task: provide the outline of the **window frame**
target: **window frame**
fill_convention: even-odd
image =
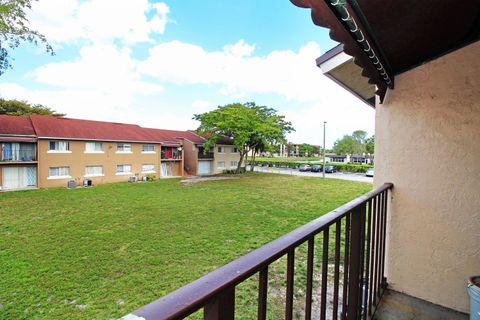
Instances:
[[[155,144],[143,144],[142,147],[142,151],[140,151],[144,154],[155,154],[156,152]],[[152,147],[151,149],[153,150],[144,150],[147,148],[145,148],[146,146],[150,146]]]
[[[155,166],[155,164],[142,164],[142,168],[141,173],[147,174],[148,173],[156,173]],[[153,168],[150,170],[145,170],[144,166],[150,166]]]
[[[132,173],[132,165],[130,164],[117,164],[116,167],[116,175],[131,175]],[[124,171],[126,170],[119,171],[119,167],[126,167],[124,166],[128,166],[130,167],[130,171]]]
[[[68,166],[58,166],[56,167],[49,167],[48,170],[48,174],[49,174],[47,178],[48,180],[61,179],[68,179],[72,178],[70,174],[70,167]],[[52,171],[53,169],[57,169],[59,174],[55,175],[52,175]],[[60,170],[62,169],[66,169],[66,172],[61,172]],[[61,176],[60,173],[63,173]]]
[[[70,148],[70,141],[66,140],[49,140],[48,143],[48,149],[47,153],[71,153]],[[62,145],[62,144],[66,146],[66,149],[60,149],[59,146]],[[57,148],[53,149],[52,148],[52,144]]]
[[[89,165],[85,166],[85,173],[84,177],[100,177],[104,176],[104,169],[103,165]],[[101,169],[101,173],[88,173],[87,168],[97,168],[100,167]]]
[[[103,148],[103,142],[98,142],[94,141],[92,142],[86,142],[85,145],[85,149],[84,153],[104,153]],[[95,150],[88,150],[88,145],[93,145],[96,147],[92,148]],[[100,146],[100,150],[96,150],[98,145]]]
[[[131,143],[117,143],[117,146],[116,153],[129,154],[133,153],[132,150],[133,150],[132,145]],[[127,150],[125,150],[125,147],[127,147]]]

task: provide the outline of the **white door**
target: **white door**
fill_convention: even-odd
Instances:
[[[19,189],[30,187],[36,187],[36,167],[3,167],[3,183],[2,187],[6,190]]]
[[[198,161],[198,175],[207,175],[211,174],[211,161]]]

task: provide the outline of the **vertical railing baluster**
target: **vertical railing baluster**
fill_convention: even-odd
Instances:
[[[359,269],[359,312],[359,318],[362,319],[365,312],[364,313],[365,290],[364,292],[365,284],[365,278],[364,274],[365,268],[364,264],[365,262],[365,255],[366,221],[366,217],[367,207],[366,209],[367,202],[364,202],[361,206],[361,210],[359,211],[360,215],[360,250],[359,254],[360,258]]]
[[[368,291],[368,315],[371,316],[372,314],[372,301],[374,289],[374,265],[375,261],[374,256],[376,248],[375,245],[375,235],[376,213],[375,209],[376,203],[375,198],[372,198],[370,202],[369,217],[369,224],[368,228],[369,236],[369,244],[368,242],[369,247],[368,252],[369,250],[369,267],[368,286],[369,290]]]
[[[382,289],[385,289],[386,284],[385,277],[384,268],[385,270],[385,262],[386,242],[386,233],[387,217],[388,197],[388,190],[386,190],[382,193],[384,194],[383,213],[383,239],[382,254],[381,258],[382,262],[381,273],[381,283]]]
[[[321,299],[320,320],[326,320],[326,310],[327,292],[327,288],[328,284],[327,280],[328,274],[328,255],[329,233],[329,225],[323,230],[323,242],[322,265],[322,278],[321,295]]]
[[[311,320],[312,306],[313,279],[314,256],[314,239],[313,237],[308,240],[307,268],[306,290],[305,313],[305,320]]]
[[[381,240],[381,236],[380,232],[382,223],[381,211],[382,203],[382,196],[380,193],[378,196],[377,214],[376,237],[376,250],[375,254],[376,258],[375,273],[375,285],[374,300],[374,304],[377,305],[379,297],[378,296],[379,289],[380,257]]]
[[[266,320],[267,308],[268,284],[268,266],[259,272],[259,283],[258,304],[258,320]]]
[[[342,305],[342,320],[346,319],[347,310],[348,288],[348,284],[349,262],[350,240],[350,224],[351,214],[347,212],[345,219],[345,238],[344,261],[344,278],[343,282]]]
[[[357,320],[358,316],[359,299],[360,295],[359,289],[360,271],[361,235],[361,229],[362,215],[365,210],[364,206],[360,205],[353,210],[351,216],[351,236],[350,259],[348,293],[347,320]]]
[[[340,257],[341,235],[341,220],[336,222],[335,239],[335,245],[334,268],[334,282],[333,305],[333,320],[338,320],[338,310],[339,288],[339,277]]]
[[[293,300],[294,278],[294,263],[295,249],[293,249],[287,253],[287,279],[286,296],[286,300],[285,319],[288,320],[292,320],[293,316]]]
[[[234,320],[235,306],[235,287],[233,286],[225,289],[206,304],[204,308],[204,320]]]

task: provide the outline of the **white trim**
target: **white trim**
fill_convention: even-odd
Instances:
[[[140,173],[144,174],[148,174],[155,173],[157,172],[154,170],[150,171],[143,171]]]
[[[67,176],[49,176],[48,175],[47,180],[57,180],[66,179],[70,179],[73,177],[69,175]]]
[[[116,172],[116,174],[114,175],[120,176],[129,175],[133,175],[133,173],[131,172]]]
[[[69,150],[68,150],[48,150],[47,153],[58,154],[69,154],[73,152]]]
[[[84,153],[87,154],[102,154],[106,152],[102,151],[86,151],[85,149]]]
[[[104,177],[104,174],[88,174],[84,175],[84,178],[95,177]]]
[[[133,152],[131,151],[117,151],[114,153],[119,154],[133,154]]]
[[[156,154],[156,151],[141,151],[141,154]]]
[[[343,52],[342,52],[338,54],[325,61],[321,64],[318,66],[322,69],[321,70],[323,73],[327,73],[343,64],[352,59],[353,59],[353,57]]]

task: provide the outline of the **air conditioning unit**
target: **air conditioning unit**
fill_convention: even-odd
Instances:
[[[136,176],[132,176],[129,178],[129,182],[135,183],[136,181],[137,183],[137,177]]]
[[[77,184],[76,186],[76,181],[74,180],[69,180],[67,184],[67,188],[76,188]]]
[[[86,187],[91,187],[93,184],[91,179],[84,179],[83,182],[83,186]]]
[[[141,181],[145,182],[149,180],[148,179],[147,176],[142,176],[142,177]]]

